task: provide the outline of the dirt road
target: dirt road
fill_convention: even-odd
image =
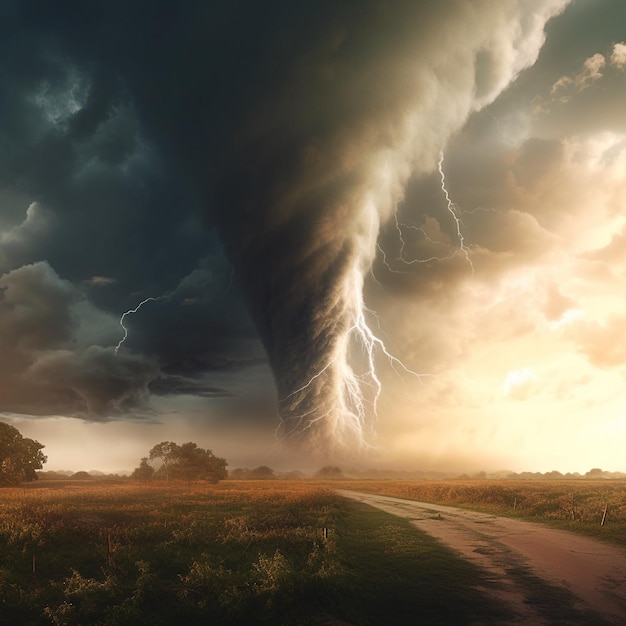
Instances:
[[[553,624],[626,625],[626,551],[572,533],[551,529],[538,524],[455,508],[396,498],[341,490],[340,494],[410,520],[419,528],[440,540],[483,569],[487,575],[482,581],[471,581],[489,596],[507,605],[512,617],[504,623],[521,623],[531,625]]]

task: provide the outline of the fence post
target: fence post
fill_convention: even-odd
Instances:
[[[601,523],[601,527],[604,527],[606,518],[608,506],[608,501],[605,505],[603,512]]]

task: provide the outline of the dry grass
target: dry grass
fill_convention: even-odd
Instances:
[[[471,508],[548,523],[624,544],[626,535],[626,483],[618,481],[327,481],[270,481],[225,481],[217,485],[109,483],[47,482],[0,490],[0,624],[108,625],[231,624],[330,624],[339,620],[361,626],[383,623],[386,615],[396,624],[433,623],[489,623],[491,619],[506,621],[467,581],[477,582],[481,574],[405,521],[335,495],[335,487]],[[599,525],[606,506],[606,524]]]
[[[331,624],[340,619],[355,625],[379,624],[382,613],[389,612],[388,598],[394,597],[395,624],[414,624],[417,616],[447,616],[451,623],[462,624],[493,612],[465,581],[476,579],[477,572],[404,521],[337,496],[330,488],[303,481],[226,481],[217,485],[43,482],[24,488],[0,491],[0,624],[108,625],[231,624]]]
[[[593,536],[622,545],[626,545],[626,481],[616,480],[569,480],[547,481],[494,480],[403,481],[383,481],[355,480],[335,483],[336,487],[433,503],[463,507],[541,522]],[[600,526],[604,516],[605,524]]]
[[[204,623],[208,615],[225,623],[261,617],[283,596],[298,598],[302,590],[322,586],[330,572],[338,571],[329,541],[321,543],[320,528],[328,527],[338,499],[326,490],[281,484],[270,486],[259,483],[195,487],[184,484],[82,484],[63,482],[41,488],[3,489],[0,510],[0,540],[6,548],[0,558],[0,623],[98,624],[143,623],[149,616],[153,623],[172,623],[183,617],[187,623]],[[284,602],[285,617],[290,615],[290,602]]]

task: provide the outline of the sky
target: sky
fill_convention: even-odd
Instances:
[[[266,464],[278,469],[313,469],[331,461],[362,467],[455,471],[625,471],[626,415],[626,63],[625,6],[621,0],[451,0],[444,2],[318,0],[314,2],[106,2],[6,0],[0,12],[0,418],[46,446],[47,469],[131,471],[158,441],[193,442],[228,460],[230,468]]]

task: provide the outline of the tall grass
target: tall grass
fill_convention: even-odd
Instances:
[[[9,489],[0,492],[0,625],[105,625],[234,624],[328,624],[340,617],[356,625],[380,624],[380,613],[392,609],[386,601],[393,595],[399,615],[385,623],[412,624],[422,614],[449,615],[457,624],[470,623],[464,616],[492,614],[478,593],[464,583],[476,579],[476,573],[406,522],[343,499],[326,489],[299,482],[273,481],[228,481],[215,486],[111,484]]]
[[[333,484],[338,487],[366,492],[440,504],[458,506],[546,523],[556,527],[571,530],[626,546],[626,481],[616,480],[585,480],[531,481],[509,480],[463,481],[459,480],[437,481],[380,481],[356,480]]]
[[[274,489],[252,487],[197,489],[181,485],[153,486],[116,485],[52,490],[3,490],[0,511],[0,542],[6,547],[0,559],[0,615],[3,623],[103,624],[142,623],[149,615],[152,623],[171,624],[185,617],[186,623],[203,623],[208,614],[224,623],[261,622],[265,611],[279,600],[286,620],[290,613],[288,598],[298,598],[303,589],[320,585],[337,566],[329,545],[320,543],[318,528],[330,525],[336,498],[324,490]]]

